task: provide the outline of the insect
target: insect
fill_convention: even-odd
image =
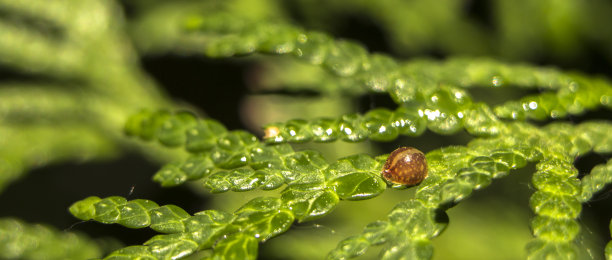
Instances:
[[[416,148],[410,147],[400,147],[392,152],[387,159],[382,170],[382,174],[384,178],[393,183],[405,185],[416,185],[426,178],[428,173],[427,162],[424,154]]]

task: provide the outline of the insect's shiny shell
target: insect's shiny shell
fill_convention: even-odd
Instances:
[[[384,178],[393,183],[408,185],[414,185],[419,183],[427,177],[428,170],[427,167],[427,162],[424,154],[417,149],[410,147],[400,147],[392,152],[387,159],[382,170],[382,174]]]

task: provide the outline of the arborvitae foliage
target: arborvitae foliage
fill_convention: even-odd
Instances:
[[[612,10],[612,5],[601,1],[577,4],[535,4],[528,1],[497,0],[487,7],[456,1],[432,4],[427,1],[309,1],[131,1],[121,4],[102,0],[22,1],[0,1],[0,65],[21,76],[0,85],[0,188],[8,185],[29,170],[53,162],[114,157],[127,150],[137,151],[164,165],[151,178],[163,188],[188,184],[207,198],[227,203],[219,193],[241,192],[246,203],[229,211],[205,207],[199,212],[188,212],[179,205],[160,205],[150,200],[113,196],[101,198],[94,194],[71,205],[68,211],[79,220],[121,225],[130,229],[149,228],[159,233],[140,245],[110,246],[108,241],[92,240],[82,235],[24,223],[11,218],[0,219],[0,258],[56,259],[102,257],[109,259],[255,259],[272,237],[282,241],[292,227],[323,220],[343,204],[378,201],[386,214],[362,226],[351,226],[328,254],[327,259],[346,259],[361,256],[374,249],[382,259],[435,259],[434,237],[440,236],[452,221],[446,212],[459,206],[474,193],[521,168],[536,167],[529,183],[532,239],[523,246],[529,259],[612,258],[612,242],[597,253],[585,248],[590,233],[581,232],[581,208],[612,181],[612,164],[610,159],[582,177],[574,165],[575,159],[593,152],[603,157],[612,153],[612,124],[609,117],[575,123],[572,118],[594,111],[612,110],[612,84],[604,77],[502,60],[511,59],[531,62],[527,56],[547,50],[531,41],[550,46],[546,54],[561,64],[586,56],[586,44],[574,40],[579,36],[609,47],[612,37],[592,29],[612,18],[599,10]],[[220,122],[225,118],[212,118],[190,106],[169,99],[141,69],[136,57],[166,53],[262,64],[252,82],[255,94],[268,103],[243,109],[262,129],[261,133],[230,129]],[[392,141],[394,147],[406,146],[432,132],[438,136],[467,133],[471,139],[464,145],[441,144],[426,151],[428,178],[413,187],[389,183],[380,172],[391,150],[377,150],[373,144]],[[335,37],[338,14],[362,15],[375,21],[387,36],[394,54],[371,53],[358,41]],[[302,239],[298,250],[286,249],[275,257],[310,258],[317,239]],[[394,102],[391,108],[372,103],[364,112],[348,101],[371,95],[386,96]],[[490,57],[448,57],[438,60],[402,56],[432,50],[445,55],[485,55]],[[495,21],[475,22],[483,13],[464,13],[470,8],[496,12]],[[279,108],[273,121],[260,110],[268,104]],[[343,146],[342,142],[355,145],[341,156],[329,151]],[[393,205],[381,200],[389,191],[399,195]],[[489,243],[504,243],[505,233],[488,238]],[[213,86],[202,86],[211,97],[223,90]],[[511,93],[508,99],[495,94],[480,99],[481,93]],[[592,50],[610,56],[607,48]],[[269,96],[276,97],[280,104],[270,104]],[[129,10],[128,18],[122,18],[122,8]],[[533,14],[520,20],[518,14]]]

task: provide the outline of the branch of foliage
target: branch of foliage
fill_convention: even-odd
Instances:
[[[524,166],[527,161],[540,162],[537,172],[534,176],[534,186],[540,190],[533,195],[531,205],[538,216],[534,221],[534,234],[538,238],[528,246],[531,254],[559,255],[574,251],[570,245],[577,233],[575,229],[575,218],[580,211],[574,207],[578,194],[575,186],[578,180],[570,160],[591,150],[604,153],[612,150],[612,141],[605,132],[612,131],[612,125],[606,122],[588,122],[577,126],[561,123],[552,124],[542,129],[528,124],[516,122],[507,124],[503,135],[475,139],[467,147],[454,147],[444,148],[427,154],[431,174],[418,188],[415,201],[402,203],[389,215],[400,214],[402,219],[417,219],[405,215],[422,214],[424,219],[412,223],[398,222],[391,231],[428,226],[423,236],[392,240],[405,242],[393,245],[389,252],[396,252],[392,248],[400,246],[403,253],[426,256],[430,250],[429,239],[436,236],[445,224],[437,222],[439,210],[455,204],[471,194],[473,190],[489,186],[491,179],[505,176],[509,170]],[[318,217],[328,213],[340,199],[364,199],[376,196],[386,188],[378,173],[384,156],[374,160],[364,155],[351,156],[329,165],[315,152],[294,152],[289,145],[263,145],[254,136],[242,131],[229,132],[217,122],[209,119],[199,120],[189,113],[148,112],[144,111],[131,117],[126,126],[126,133],[150,140],[156,139],[166,146],[184,146],[196,156],[186,161],[170,164],[161,169],[154,178],[163,184],[176,185],[188,179],[205,178],[204,182],[213,192],[250,190],[259,186],[265,189],[277,188],[285,183],[290,185],[280,194],[286,206],[293,204],[292,200],[301,200],[332,196],[325,200],[327,204],[308,204],[295,216],[302,221]],[[348,244],[357,243],[361,248],[364,244],[363,238],[350,238]],[[353,256],[358,253],[342,251],[331,255]],[[279,180],[275,185],[268,186],[273,179]],[[565,237],[558,233],[564,230],[568,232]],[[349,246],[343,244],[339,247],[348,250]],[[298,159],[294,154],[302,154]],[[562,213],[562,209],[571,210]]]
[[[335,40],[325,34],[317,32],[306,32],[301,29],[287,24],[262,22],[252,23],[246,20],[241,20],[227,14],[197,16],[187,19],[185,27],[211,37],[205,46],[206,55],[214,57],[225,57],[251,54],[257,52],[269,54],[292,55],[312,64],[321,65],[338,76],[352,78],[361,85],[374,92],[388,92],[398,104],[415,102],[420,105],[428,105],[440,90],[452,86],[470,86],[475,84],[483,86],[499,87],[504,85],[548,88],[558,91],[554,93],[546,93],[527,97],[517,102],[510,102],[495,109],[496,114],[501,117],[523,120],[527,118],[538,119],[565,117],[568,113],[577,114],[600,105],[612,106],[612,87],[607,81],[590,79],[577,75],[562,73],[556,70],[523,65],[509,65],[499,62],[483,59],[454,59],[444,62],[418,62],[401,65],[388,56],[380,54],[369,55],[363,46],[348,40]],[[465,92],[456,98],[452,96],[449,100],[451,106],[461,106],[472,100]]]
[[[254,198],[232,214],[214,210],[207,210],[190,215],[182,209],[174,205],[158,206],[155,202],[140,199],[128,201],[124,198],[115,196],[102,199],[95,197],[89,197],[72,205],[69,210],[73,215],[83,220],[93,220],[107,224],[117,223],[130,228],[142,228],[147,227],[164,234],[155,236],[140,246],[130,246],[116,251],[108,255],[105,259],[123,258],[128,259],[140,258],[167,259],[176,259],[188,256],[196,252],[212,248],[214,252],[214,257],[221,259],[255,259],[257,255],[258,242],[263,242],[287,230],[296,218],[295,211],[284,203],[283,199],[266,197]]]
[[[93,241],[82,234],[71,232],[61,232],[52,227],[36,224],[28,224],[16,219],[8,218],[2,218],[0,221],[0,247],[0,258],[5,259],[84,259],[99,258],[102,254],[102,249]]]
[[[435,105],[439,107],[406,105],[398,107],[395,111],[384,108],[373,109],[362,115],[357,113],[347,114],[337,118],[322,117],[309,120],[293,119],[286,122],[269,124],[264,127],[265,134],[264,138],[267,143],[283,143],[290,142],[295,143],[312,141],[319,142],[331,142],[339,139],[349,142],[357,142],[369,139],[376,141],[389,141],[394,140],[400,135],[404,135],[414,137],[422,135],[427,129],[440,134],[452,134],[464,128],[471,134],[477,136],[496,136],[506,131],[506,126],[493,113],[486,104],[480,103],[473,104],[468,102],[465,106],[455,107],[446,102],[453,93],[446,89],[437,93]],[[460,96],[462,92],[453,92]]]
[[[301,222],[320,218],[333,210],[340,199],[353,200],[368,199],[378,195],[388,186],[379,174],[384,156],[375,160],[366,155],[356,155],[341,159],[332,164],[327,163],[319,153],[311,151],[294,152],[289,145],[264,145],[253,136],[243,131],[228,131],[220,124],[211,119],[198,120],[192,114],[181,112],[173,114],[161,111],[155,113],[144,111],[130,118],[126,125],[126,133],[149,140],[156,139],[166,146],[183,146],[195,155],[184,162],[167,164],[153,178],[166,186],[179,184],[188,179],[204,178],[204,183],[215,193],[229,190],[244,191],[260,187],[264,189],[275,189],[284,184],[289,184],[281,193],[280,198],[257,198],[248,203],[236,212],[236,220],[228,220],[227,225],[233,225],[215,238],[197,238],[192,236],[201,234],[200,229],[194,229],[193,234],[165,235],[154,237],[143,246],[129,247],[115,252],[115,256],[153,255],[157,257],[181,256],[205,249],[215,244],[214,253],[230,259],[235,256],[252,258],[256,256],[257,244],[288,229],[295,219]],[[131,228],[150,226],[156,230],[162,232],[157,226],[167,227],[165,216],[156,221],[154,217],[162,216],[158,209],[171,206],[158,207],[154,202],[140,200],[131,202],[117,196],[101,200],[95,196],[73,204],[71,212],[82,220],[92,219],[105,223],[119,223]],[[244,214],[275,219],[265,221],[274,223],[273,232],[251,227],[260,221]],[[185,220],[189,215],[175,212],[171,214]],[[214,243],[222,235],[224,240]],[[174,230],[169,233],[174,233],[185,230]]]
[[[608,160],[607,164],[603,165],[598,165],[594,167],[588,175],[584,176],[581,180],[581,190],[580,201],[583,203],[588,202],[593,196],[593,195],[602,190],[609,184],[612,183],[612,160]]]
[[[210,119],[196,119],[192,114],[184,112],[172,113],[162,111],[154,112],[143,111],[131,117],[126,124],[126,132],[132,136],[137,136],[145,140],[159,140],[161,144],[172,147],[182,146],[193,155],[188,160],[169,163],[154,175],[153,179],[165,186],[176,186],[188,180],[202,179],[205,186],[213,192],[238,191],[246,191],[258,188],[269,190],[278,188],[284,184],[292,186],[306,185],[313,191],[331,189],[342,199],[364,199],[378,196],[387,186],[379,175],[383,158],[374,159],[368,155],[360,154],[341,159],[330,165],[317,151],[294,151],[292,147],[286,144],[276,145],[267,145],[257,140],[255,136],[244,131],[228,131],[217,121]]]
[[[344,239],[328,256],[329,259],[344,259],[358,256],[364,253],[368,247],[375,245],[388,244],[381,253],[383,259],[395,259],[402,255],[408,255],[416,259],[430,259],[433,251],[430,239],[438,235],[446,226],[447,218],[444,211],[467,197],[475,190],[481,189],[489,185],[493,178],[505,177],[510,170],[525,166],[526,162],[538,162],[532,184],[539,190],[531,197],[530,204],[537,216],[532,220],[533,233],[536,238],[528,244],[527,249],[530,256],[538,259],[571,257],[576,255],[577,250],[573,243],[580,229],[575,218],[580,214],[580,182],[572,162],[575,156],[587,153],[592,149],[602,152],[612,152],[612,142],[608,136],[602,133],[612,130],[612,125],[606,122],[592,122],[575,126],[560,124],[554,124],[542,130],[530,125],[519,123],[509,124],[509,134],[493,138],[478,138],[470,142],[466,148],[461,146],[442,148],[426,154],[429,167],[429,176],[418,187],[414,199],[399,204],[388,214],[388,220],[374,222],[367,225],[361,234]],[[599,178],[598,170],[594,170],[592,178]]]

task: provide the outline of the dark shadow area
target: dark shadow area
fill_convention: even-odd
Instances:
[[[374,19],[363,13],[353,10],[350,12],[339,12],[335,10],[326,10],[321,13],[313,14],[311,9],[302,7],[306,3],[300,3],[300,1],[282,1],[281,3],[284,9],[292,19],[298,24],[302,25],[307,31],[310,30],[322,31],[334,36],[337,39],[350,39],[364,45],[369,52],[376,53],[376,52],[390,54],[390,44],[387,39],[387,34],[382,26],[378,24]],[[308,18],[308,16],[315,16],[318,18]]]
[[[609,227],[612,216],[612,196],[612,185],[608,184],[604,189],[594,195],[592,199],[582,205],[582,212],[579,218],[579,221],[582,225],[582,231],[585,235],[587,237],[591,236],[591,239],[596,242],[595,254],[601,254],[609,241],[611,236]]]
[[[244,79],[249,66],[249,62],[240,62],[230,59],[213,60],[200,57],[188,57],[173,55],[143,57],[142,63],[145,70],[175,99],[186,102],[201,109],[210,117],[220,121],[229,129],[241,129],[246,128],[240,120],[239,112],[240,100],[248,93]]]
[[[401,146],[408,146],[417,148],[424,153],[443,147],[457,145],[467,145],[468,142],[474,138],[466,132],[461,130],[451,135],[441,135],[428,130],[426,130],[420,137],[413,137],[400,135],[395,141],[389,142],[376,142],[377,146],[383,151],[392,151]]]
[[[473,191],[472,194],[468,199],[473,200],[489,200],[496,197],[503,198],[504,202],[511,202],[520,207],[528,208],[530,196],[536,191],[532,186],[531,181],[533,174],[536,170],[534,163],[528,163],[525,167],[515,170],[510,171],[507,176],[493,179],[489,186],[481,190]]]
[[[386,108],[393,111],[398,108],[398,106],[387,93],[368,93],[361,96],[357,99],[356,104],[359,113],[366,113],[371,110],[378,108]]]
[[[336,26],[336,38],[346,38],[354,40],[364,45],[369,52],[374,53],[383,53],[390,54],[390,44],[387,42],[385,33],[380,26],[371,18],[366,15],[344,13],[342,14],[336,14],[339,22]]]
[[[578,169],[579,174],[578,178],[582,179],[585,176],[589,174],[594,167],[601,164],[605,164],[612,156],[612,154],[600,154],[592,152],[587,153],[587,154],[577,157],[574,162],[574,166]]]
[[[60,81],[59,77],[55,78],[52,76],[35,72],[34,71],[28,72],[20,70],[13,68],[9,68],[4,66],[0,66],[0,82],[3,82],[4,84],[13,82],[18,83],[21,85],[33,84],[52,85],[56,84],[64,86],[69,85],[75,85],[77,86],[85,84],[75,78],[71,79],[62,78]]]
[[[610,239],[610,232],[609,228],[610,220],[612,217],[612,208],[609,206],[612,205],[612,185],[608,184],[601,190],[593,195],[593,197],[587,202],[583,204],[582,212],[579,219],[582,225],[583,231],[586,237],[598,236],[595,238],[591,238],[596,244],[596,253],[602,252]],[[589,174],[595,166],[605,164],[612,158],[612,154],[600,154],[591,152],[576,158],[574,165],[578,170],[580,179]]]
[[[480,25],[492,31],[493,31],[495,22],[494,18],[494,14],[492,11],[495,4],[494,2],[485,0],[472,0],[470,1],[466,1],[464,8],[466,15],[476,22]]]
[[[607,120],[608,121],[612,120],[612,112],[609,108],[603,107],[599,107],[592,110],[590,110],[582,114],[578,115],[568,115],[567,120],[575,124],[581,123],[587,121]]]
[[[317,98],[322,96],[320,92],[314,90],[308,89],[288,89],[283,89],[267,90],[257,91],[258,96],[259,95],[282,95],[294,97],[307,98]]]

